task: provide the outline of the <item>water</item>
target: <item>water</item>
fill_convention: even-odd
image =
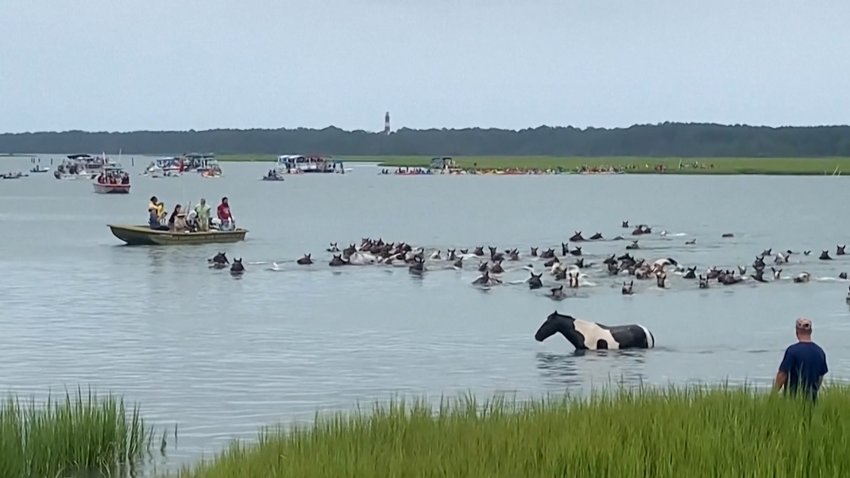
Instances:
[[[5,227],[0,245],[2,311],[0,318],[0,389],[38,397],[79,385],[118,393],[142,405],[144,415],[158,425],[179,426],[179,443],[166,462],[185,463],[213,453],[233,438],[253,438],[260,426],[311,418],[316,410],[348,409],[360,403],[397,396],[508,392],[524,396],[569,390],[578,393],[610,381],[658,384],[749,380],[766,383],[774,376],[783,348],[793,341],[793,319],[804,314],[814,319],[815,339],[827,350],[832,377],[844,377],[850,354],[844,345],[850,332],[850,309],[845,302],[848,282],[832,279],[850,268],[850,256],[819,262],[819,252],[850,241],[846,220],[847,179],[839,177],[692,177],[658,176],[380,177],[374,166],[351,164],[350,174],[292,177],[281,183],[257,180],[271,165],[225,163],[223,178],[151,179],[137,175],[149,161],[136,156],[130,196],[96,195],[87,181],[56,181],[50,173],[0,182],[0,220]],[[521,284],[482,291],[471,286],[477,261],[470,261],[465,271],[433,270],[416,279],[405,268],[365,267],[329,270],[325,249],[331,240],[343,246],[369,236],[439,248],[494,244],[500,247],[558,246],[577,230],[611,236],[630,233],[619,226],[624,219],[654,226],[653,238],[641,238],[640,258],[674,257],[681,263],[700,267],[748,264],[765,248],[814,251],[784,266],[784,277],[805,270],[820,278],[808,284],[778,283],[697,289],[696,283],[672,276],[670,290],[658,290],[653,281],[636,282],[634,297],[621,297],[617,281],[592,272],[597,286],[579,290],[578,296],[556,303]],[[149,196],[158,195],[169,207],[205,196],[214,207],[222,195],[229,196],[237,224],[250,229],[246,242],[230,245],[127,248],[111,235],[105,223],[144,223]],[[574,354],[560,335],[538,344],[532,336],[546,316],[554,310],[603,323],[640,323],[652,329],[659,347],[649,352]],[[249,272],[237,281],[226,272],[209,270],[205,260],[221,250],[245,260]],[[588,242],[582,247],[593,263],[611,252],[622,252],[627,242]],[[2,158],[0,170],[27,170],[29,159]],[[309,269],[294,265],[293,260],[310,251],[318,263]],[[505,282],[526,279],[526,271],[508,270]],[[281,271],[269,271],[272,260],[279,263]],[[696,237],[697,246],[683,245]]]

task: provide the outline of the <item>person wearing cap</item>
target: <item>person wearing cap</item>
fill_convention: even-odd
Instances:
[[[816,400],[823,378],[828,371],[826,355],[823,349],[812,341],[812,321],[806,318],[798,318],[795,325],[798,342],[787,347],[775,379],[774,387],[777,391],[784,388],[787,393],[795,394],[801,390],[812,400]]]

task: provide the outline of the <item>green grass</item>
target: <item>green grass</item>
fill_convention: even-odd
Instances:
[[[8,397],[0,406],[0,477],[55,477],[78,476],[94,472],[112,476],[122,475],[128,470],[139,464],[149,451],[153,437],[153,429],[148,427],[139,415],[139,410],[135,407],[128,413],[122,399],[111,396],[100,398],[90,392],[86,397],[78,390],[76,395],[66,394],[63,400],[54,401],[50,398],[45,405],[38,405],[32,402],[24,406],[16,396]]]
[[[656,174],[655,165],[664,165],[664,174],[753,174],[776,175],[832,175],[836,170],[841,174],[850,174],[850,158],[657,158],[635,157],[564,157],[542,156],[455,156],[455,160],[461,168],[482,170],[515,168],[526,170],[530,169],[551,170],[560,168],[569,172],[586,165],[593,167],[612,166],[625,169],[626,174]],[[430,156],[339,156],[339,159],[350,162],[377,162],[386,167],[427,167],[430,163]],[[276,161],[276,155],[221,155],[217,157],[222,161]],[[680,161],[688,166],[679,169]]]
[[[481,404],[469,399],[442,402],[435,410],[420,401],[409,405],[399,401],[364,412],[318,416],[314,425],[294,427],[287,432],[270,428],[261,433],[258,444],[235,443],[212,459],[180,471],[181,478],[292,477],[562,477],[757,477],[850,476],[850,388],[838,386],[822,391],[819,403],[813,409],[802,402],[748,388],[685,388],[622,390],[592,394],[590,398],[550,398],[524,402],[498,399]]]

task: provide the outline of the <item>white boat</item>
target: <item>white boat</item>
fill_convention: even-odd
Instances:
[[[62,163],[58,165],[53,174],[56,179],[68,180],[85,179],[94,179],[103,171],[105,167],[112,167],[117,165],[103,154],[101,157],[93,157],[87,154],[75,154],[68,156]]]
[[[97,173],[90,173],[84,169],[79,169],[75,166],[64,163],[61,164],[54,170],[53,175],[56,179],[63,180],[90,180],[97,177]]]
[[[83,168],[87,173],[98,174],[103,171],[107,167],[113,167],[118,165],[104,154],[103,152],[100,156],[93,156],[86,154],[77,154],[66,156],[72,162]]]
[[[342,161],[332,160],[330,157],[318,155],[280,155],[277,159],[277,169],[279,173],[288,174],[317,173],[337,173],[344,174],[345,170]]]
[[[160,158],[152,161],[142,174],[152,178],[173,177],[178,177],[181,173],[180,159],[171,157],[172,158]]]

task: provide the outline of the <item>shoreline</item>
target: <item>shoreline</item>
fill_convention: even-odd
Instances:
[[[461,175],[501,175],[505,176],[566,174],[573,175],[610,175],[621,174],[644,175],[680,175],[703,176],[754,175],[777,176],[841,176],[850,174],[850,157],[634,157],[506,156],[455,156],[454,160]],[[375,163],[377,167],[391,170],[389,176],[397,175],[391,171],[399,168],[428,169],[431,160],[431,156],[392,156],[388,155],[360,156],[331,155],[335,159],[351,163]],[[267,154],[217,154],[216,159],[222,163],[239,162],[255,162],[274,163],[277,155]],[[21,153],[2,157],[17,158],[35,158],[37,154]],[[147,154],[126,154],[125,156],[158,156]],[[401,174],[418,176],[423,174]]]
[[[633,157],[481,156],[455,156],[454,160],[459,168],[469,173],[494,175],[553,174],[607,175],[612,174],[702,175],[770,175],[793,176],[840,176],[850,172],[850,157],[771,158],[709,157],[677,158]],[[360,163],[376,163],[379,168],[428,168],[431,158],[427,156],[333,156],[345,162]],[[275,155],[225,155],[216,156],[221,162],[274,162]],[[598,168],[615,168],[616,172],[603,171],[597,172],[579,172],[582,167],[592,170]],[[513,171],[508,174],[504,171]]]

